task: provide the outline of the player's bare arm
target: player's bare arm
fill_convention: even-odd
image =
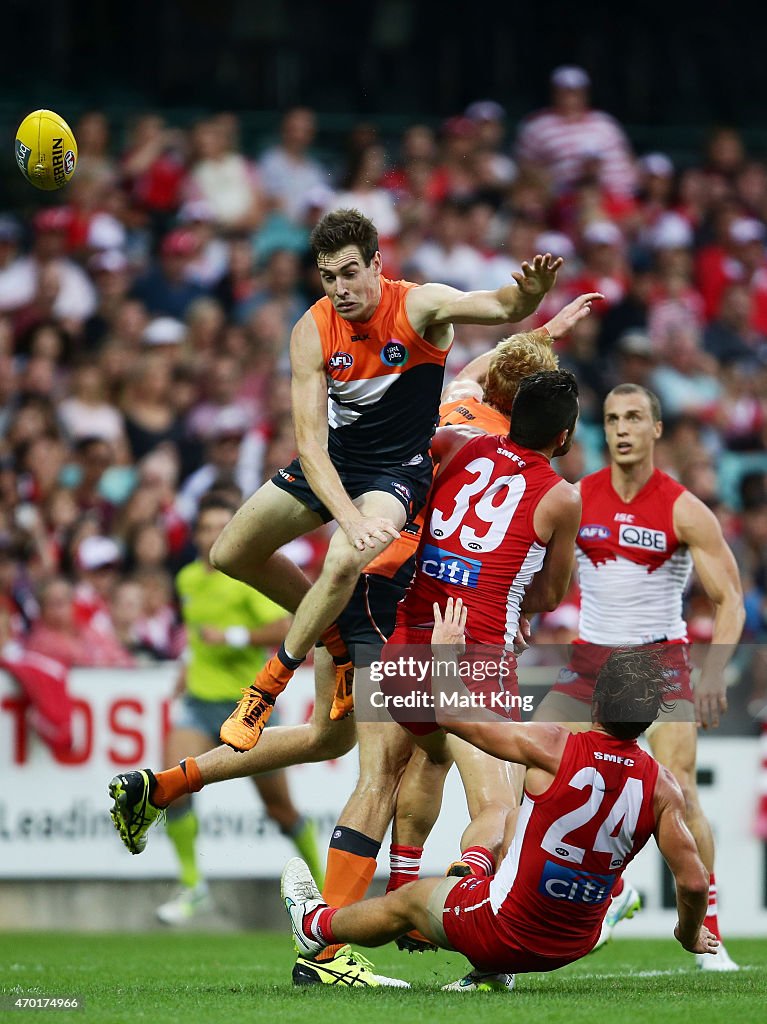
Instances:
[[[557,273],[563,262],[561,258],[554,259],[549,253],[542,255],[536,255],[531,263],[523,262],[521,271],[513,274],[514,282],[494,291],[462,292],[447,285],[430,283],[411,289],[406,298],[407,314],[414,329],[440,348],[448,348],[452,341],[452,333],[432,329],[455,323],[462,323],[494,325],[520,321],[533,313],[555,282]]]
[[[675,937],[686,950],[695,953],[715,953],[719,943],[703,924],[708,904],[709,876],[698,854],[696,843],[685,822],[684,798],[675,777],[664,766],[660,766],[654,798],[655,802],[656,825],[655,836],[657,844],[675,879],[677,906],[679,919],[674,931]]]
[[[442,472],[453,457],[459,451],[471,440],[485,434],[482,430],[467,425],[443,426],[436,431],[431,441],[430,450],[433,460],[438,465],[437,476]]]
[[[590,314],[593,302],[604,298],[602,293],[583,293],[569,303],[545,324],[531,332],[543,344],[552,345],[566,336],[578,322]],[[476,395],[465,390],[473,383],[482,384],[486,377],[495,349],[493,348],[470,361],[445,388],[442,395],[442,402],[455,401],[468,396],[482,398],[481,392]]]
[[[548,544],[542,567],[528,586],[522,605],[522,610],[526,615],[555,609],[567,593],[573,571],[575,554],[575,543],[581,519],[581,499],[578,487],[562,480],[546,494],[535,510],[534,527],[540,539]]]
[[[720,717],[727,709],[725,670],[740,638],[745,618],[742,589],[736,561],[723,536],[720,524],[713,513],[696,497],[686,491],[675,501],[673,513],[674,528],[679,540],[688,547],[697,573],[705,592],[714,605],[715,615],[712,638],[695,692],[697,723],[705,728],[718,726]]]
[[[470,722],[465,720],[465,711],[449,706],[444,707],[437,701],[435,707],[437,721],[446,731],[463,739],[487,753],[500,759],[522,764],[529,768],[539,769],[553,776],[556,772],[569,734],[563,727],[552,723]],[[458,661],[465,647],[465,628],[467,611],[461,599],[449,598],[443,612],[438,603],[434,604],[434,624],[431,643],[434,655],[440,662],[440,680],[452,686],[461,686]],[[455,675],[452,681],[445,673],[444,667],[452,658],[455,662]]]
[[[363,517],[348,495],[328,454],[327,385],[319,333],[311,313],[307,312],[298,322],[292,332],[290,350],[291,355],[293,420],[299,457],[308,482],[316,496],[327,506],[355,549],[375,548],[398,537],[399,533],[393,523],[384,517]]]

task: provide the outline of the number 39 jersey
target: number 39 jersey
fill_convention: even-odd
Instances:
[[[506,646],[513,644],[525,589],[543,562],[546,546],[535,533],[533,518],[540,499],[561,480],[543,455],[516,445],[503,436],[481,436],[466,443],[436,478],[428,501],[413,583],[399,607],[397,625],[416,627],[433,625],[433,602],[444,606],[448,597],[462,598],[467,609],[466,637],[473,642]]]
[[[626,866],[648,841],[655,829],[654,795],[659,764],[633,741],[620,740],[595,730],[569,736],[557,774],[548,790],[536,796],[525,793],[512,843],[490,886],[489,897],[500,932],[506,929],[531,952],[549,956],[585,955],[595,944],[614,886]]]
[[[613,488],[608,467],[581,480],[582,514],[576,549],[581,595],[579,638],[590,643],[611,646],[687,639],[687,632],[682,613],[682,598],[693,565],[688,549],[679,542],[673,527],[673,505],[685,488],[657,468],[633,501],[625,503]]]

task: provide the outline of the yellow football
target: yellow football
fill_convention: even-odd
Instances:
[[[45,109],[39,109],[26,116],[17,130],[15,142],[15,153],[18,166],[25,178],[36,188],[47,191],[58,190],[69,182],[75,171],[78,152],[75,137],[67,123],[55,112]]]

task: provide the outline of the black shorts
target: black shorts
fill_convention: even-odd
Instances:
[[[398,602],[403,597],[407,587],[407,583],[374,574],[362,574],[358,581],[350,601],[336,621],[356,667],[380,659],[380,650],[394,629]]]
[[[343,486],[352,500],[370,491],[383,491],[392,494],[405,508],[408,521],[412,520],[424,506],[432,480],[433,464],[429,455],[425,454],[417,465],[390,466],[377,469],[337,469]],[[320,516],[326,524],[333,519],[333,515],[317,497],[309,486],[298,457],[290,465],[278,471],[271,479],[274,484],[291,495]]]

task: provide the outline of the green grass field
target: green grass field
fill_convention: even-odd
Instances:
[[[638,1020],[671,1024],[684,1021],[708,1024],[767,1021],[767,940],[734,940],[728,943],[731,954],[745,969],[736,974],[701,974],[674,941],[636,940],[615,941],[599,953],[553,974],[519,976],[515,993],[441,993],[438,986],[465,973],[465,960],[454,953],[407,955],[390,946],[373,953],[377,972],[401,977],[413,983],[412,991],[291,987],[292,944],[286,935],[270,933],[155,933],[145,934],[0,933],[0,990],[4,996],[77,996],[84,1001],[83,1011],[47,1010],[46,1018],[123,1023],[133,1021],[190,1023],[267,1021],[279,1024],[312,1024],[331,1020],[335,1024],[393,1024],[397,1020],[464,1024],[467,1012],[482,1023],[514,1020],[528,1024],[635,1024]],[[1,1020],[22,1020],[35,1010],[0,1012]]]

